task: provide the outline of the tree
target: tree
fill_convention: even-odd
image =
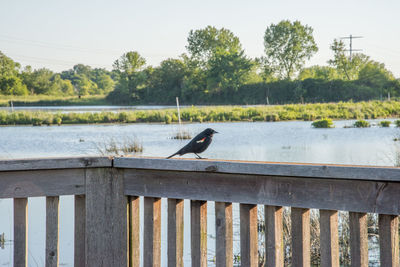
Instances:
[[[391,72],[386,69],[384,64],[372,60],[367,62],[359,72],[358,77],[358,81],[364,85],[368,86],[375,89],[379,91],[381,97],[389,92],[393,97],[395,89],[395,78]]]
[[[207,62],[214,56],[218,49],[220,51],[225,51],[231,53],[238,53],[242,51],[242,48],[238,37],[237,37],[229,30],[224,28],[218,29],[208,25],[205,29],[191,30],[187,39],[188,43],[186,47],[191,57],[191,60],[197,61],[204,67]]]
[[[331,66],[336,67],[337,70],[342,79],[351,80],[357,80],[359,72],[365,65],[369,61],[369,57],[361,53],[354,54],[351,59],[345,55],[346,51],[344,41],[335,39],[331,47],[334,54],[334,58],[328,62]]]
[[[254,65],[252,61],[245,56],[244,51],[238,37],[237,37],[229,30],[224,28],[218,29],[208,25],[206,28],[193,31],[191,30],[188,37],[188,44],[186,47],[189,53],[187,59],[188,73],[184,82],[184,91],[186,96],[186,92],[202,91],[203,95],[212,94],[226,94],[237,91],[238,87],[245,83]]]
[[[336,69],[328,66],[322,66],[317,65],[306,68],[305,68],[300,71],[298,78],[299,80],[312,79],[318,79],[327,81],[332,80],[339,79],[340,77]]]
[[[272,24],[266,29],[264,37],[265,59],[271,69],[272,68],[280,78],[290,79],[294,76],[295,72],[301,69],[304,65],[306,60],[310,59],[318,50],[318,49],[313,37],[313,29],[308,25],[303,26],[299,21],[291,22],[288,20],[284,20],[277,24]]]
[[[108,99],[109,99],[115,102],[120,102],[139,101],[141,98],[140,94],[140,90],[143,89],[147,77],[143,69],[147,61],[136,51],[131,51],[124,54],[118,59],[114,62],[113,66],[116,73],[117,73],[118,79],[117,85],[116,85],[114,90],[108,95]]]

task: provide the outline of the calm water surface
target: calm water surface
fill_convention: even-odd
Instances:
[[[201,155],[213,159],[228,159],[291,162],[330,163],[393,166],[397,164],[400,147],[393,139],[400,137],[400,129],[393,127],[385,128],[373,127],[364,129],[342,128],[351,125],[355,121],[335,121],[335,129],[313,129],[310,122],[292,121],[294,122],[220,123],[186,124],[181,127],[190,132],[193,136],[209,126],[218,131],[209,149]],[[0,127],[0,159],[47,157],[82,156],[99,155],[102,147],[112,139],[118,142],[135,139],[143,145],[144,149],[142,156],[154,156],[165,157],[175,152],[188,141],[170,139],[178,130],[178,125],[144,124],[123,124],[119,125],[82,125],[29,127],[25,126],[11,127]],[[45,236],[45,198],[29,198],[29,228],[28,232],[29,244],[28,258],[29,266],[44,266]],[[73,196],[62,196],[60,202],[60,263],[64,266],[73,266]],[[12,240],[12,227],[13,223],[12,200],[0,200],[0,233],[4,232],[7,240]],[[215,253],[214,236],[215,236],[213,206],[212,201],[209,205],[209,242],[208,246],[210,261]],[[0,250],[0,266],[12,266],[12,246],[6,244],[5,248]],[[239,221],[234,221],[234,252],[239,254]],[[190,225],[189,206],[187,201],[185,205],[185,225]],[[185,248],[185,264],[190,266],[190,249]],[[185,227],[185,244],[190,244],[189,227]],[[167,237],[165,223],[162,232],[162,243],[166,244]],[[166,247],[162,246],[163,267],[166,263]],[[234,217],[238,218],[238,207],[234,204]],[[165,212],[167,204],[164,199],[162,204]],[[162,220],[166,222],[166,213],[163,211]],[[184,157],[193,157],[191,154]]]

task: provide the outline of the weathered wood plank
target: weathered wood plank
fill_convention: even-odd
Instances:
[[[142,195],[152,197],[164,197],[168,198],[208,200],[222,202],[235,202],[253,204],[262,204],[276,206],[289,206],[303,208],[308,208],[380,213],[387,214],[400,214],[400,202],[397,197],[400,193],[400,183],[353,180],[323,179],[295,177],[253,176],[248,175],[188,172],[161,171],[130,169],[125,169],[125,193],[129,195]]]
[[[129,267],[140,267],[140,198],[136,196],[130,196],[129,199]]]
[[[380,167],[345,165],[323,164],[291,163],[263,162],[259,162],[216,160],[169,159],[151,158],[138,158],[114,158],[114,167],[119,168],[149,169],[158,170],[201,172],[228,173],[239,174],[261,175],[282,176],[313,177],[324,178],[347,179],[386,181],[400,181],[400,168],[394,167]]]
[[[265,225],[266,229],[265,231],[266,253],[265,251],[266,259],[266,267],[283,267],[284,258],[283,243],[283,207],[277,206],[265,206]]]
[[[15,198],[14,201],[14,265],[12,266],[19,267],[24,267],[28,266],[27,256],[28,254],[28,198]]]
[[[232,212],[232,203],[215,202],[215,216],[216,238],[216,267],[233,267],[233,235]]]
[[[52,197],[46,197],[46,237],[45,260],[45,267],[58,267],[59,263],[59,196],[54,196]]]
[[[96,169],[86,169],[86,227],[85,231],[86,247],[86,266],[127,266],[127,203],[127,198],[123,192],[123,181],[121,171],[108,168],[100,168]]]
[[[292,262],[293,266],[300,266],[298,267],[306,266],[310,266],[310,209],[295,208],[291,208],[292,236]]]
[[[192,267],[207,267],[207,202],[201,201],[191,200],[191,249]]]
[[[159,267],[161,264],[161,198],[152,198],[144,197],[144,229],[143,252],[143,262],[144,266],[152,266]]]
[[[258,242],[257,219],[257,205],[245,204],[240,204],[240,238],[241,260],[241,266],[258,267]]]
[[[350,247],[351,261],[352,267],[368,267],[368,242],[367,219],[367,214],[363,213],[349,212],[350,240]]]
[[[399,261],[399,221],[398,216],[389,215],[385,215],[379,214],[379,231],[380,253],[380,262],[381,266],[396,267],[400,266]]]
[[[168,258],[168,266],[174,266],[183,267],[183,258],[184,224],[184,200],[172,199],[168,199],[168,246],[167,250]]]
[[[339,251],[338,228],[338,211],[332,210],[320,210],[320,233],[321,255],[321,266],[332,267],[339,267]]]
[[[85,267],[85,226],[86,220],[85,195],[75,195],[74,200],[75,211],[74,220],[74,267]]]
[[[67,157],[65,158],[47,158],[29,159],[7,160],[0,160],[0,172],[7,171],[37,170],[63,169],[82,168],[112,167],[112,159],[105,157]]]
[[[41,170],[26,171],[4,172],[0,172],[0,198],[18,198],[42,196],[54,196],[65,195],[84,194],[84,185],[85,187],[84,178],[85,176],[84,169],[67,169],[63,170]]]

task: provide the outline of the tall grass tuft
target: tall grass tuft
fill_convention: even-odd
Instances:
[[[125,138],[119,141],[118,141],[114,138],[110,138],[110,139],[97,144],[97,149],[100,154],[104,156],[128,156],[133,153],[139,153],[143,152],[143,147],[142,143],[137,140],[137,138]]]

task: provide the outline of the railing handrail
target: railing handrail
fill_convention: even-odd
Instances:
[[[112,167],[113,163],[113,159],[108,157],[95,157],[72,157],[42,158],[24,159],[20,159],[0,160],[0,172],[9,171],[16,171],[39,170],[71,169],[88,168]]]
[[[114,168],[139,169],[146,169],[170,171],[210,172],[219,173],[253,175],[263,175],[293,177],[322,178],[340,179],[361,180],[384,181],[400,182],[400,167],[395,167],[371,166],[328,164],[300,163],[269,162],[253,161],[223,160],[212,160],[206,159],[202,160],[194,159],[169,159],[144,157],[135,158],[123,157],[115,157],[113,163]]]

